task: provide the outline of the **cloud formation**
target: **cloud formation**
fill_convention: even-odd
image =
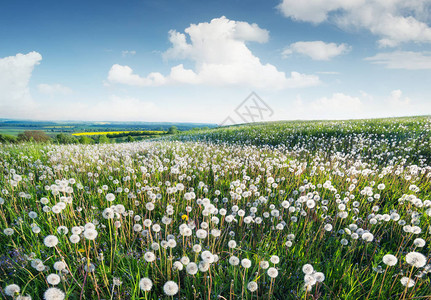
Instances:
[[[380,64],[384,66],[389,69],[395,69],[418,70],[424,70],[431,69],[431,52],[423,52],[401,51],[395,51],[393,52],[379,53],[374,56],[365,58],[365,60],[372,62],[374,64]]]
[[[5,117],[13,115],[17,115],[21,117],[29,117],[31,110],[35,105],[30,93],[28,85],[34,68],[42,60],[42,56],[37,52],[31,52],[26,54],[18,54],[0,59],[0,117]]]
[[[293,43],[287,47],[283,50],[282,55],[285,58],[289,56],[294,53],[302,54],[308,56],[314,60],[326,61],[331,59],[334,57],[347,53],[351,50],[351,47],[343,43],[342,44],[330,43],[326,43],[322,41],[300,41]]]
[[[427,23],[431,4],[430,0],[393,0],[389,1],[375,0],[309,0],[305,1],[289,0],[283,0],[278,7],[283,15],[294,20],[309,22],[316,24],[324,22],[329,22],[334,24],[341,28],[346,29],[356,28],[369,30],[371,33],[380,37],[379,45],[392,47],[405,42],[414,42],[431,43],[431,29]]]
[[[154,72],[144,77],[135,74],[129,66],[113,65],[108,75],[108,82],[139,86],[156,86],[170,84],[207,85],[215,86],[238,85],[259,88],[277,89],[306,87],[320,84],[319,76],[302,74],[295,72],[291,72],[289,77],[273,65],[262,63],[259,58],[254,55],[247,46],[248,42],[264,43],[268,41],[269,35],[268,31],[255,24],[230,20],[225,17],[220,17],[204,23],[192,24],[182,33],[173,30],[169,31],[169,40],[172,45],[163,55],[164,60],[188,60],[195,66],[191,69],[185,68],[183,64],[179,64],[171,68],[170,74],[165,76],[158,72]]]

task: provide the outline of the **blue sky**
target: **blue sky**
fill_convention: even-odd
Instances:
[[[256,1],[74,1],[17,1],[3,3],[0,15],[0,117],[53,120],[222,122],[228,116],[234,117],[234,110],[253,90],[275,111],[270,120],[295,119],[341,119],[431,114],[431,108],[431,24],[429,0],[391,1],[364,0]]]

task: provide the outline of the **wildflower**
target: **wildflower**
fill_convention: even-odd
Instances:
[[[423,254],[416,252],[411,252],[406,255],[406,261],[409,265],[414,266],[418,268],[425,266],[426,262],[427,261],[425,256]]]
[[[169,281],[164,284],[163,289],[166,295],[171,296],[177,294],[179,287],[178,289],[178,284],[173,281]]]
[[[186,272],[191,275],[195,275],[198,271],[198,267],[195,262],[191,262],[189,263],[188,263],[186,268]]]
[[[413,279],[406,277],[402,277],[400,280],[400,281],[403,286],[412,287],[415,285],[415,281]]]
[[[278,275],[278,270],[276,268],[272,267],[270,267],[267,271],[268,276],[272,278],[276,278]]]
[[[44,299],[47,300],[61,300],[65,299],[65,293],[61,290],[55,287],[51,287],[46,290],[44,294]]]
[[[383,263],[389,266],[393,266],[397,264],[398,260],[397,257],[391,254],[385,254],[387,255],[383,256]]]
[[[313,273],[314,271],[314,270],[313,266],[309,264],[305,264],[304,266],[303,264],[302,270],[304,274],[309,275]]]
[[[241,265],[245,268],[247,269],[251,267],[251,261],[248,259],[244,259],[241,261]]]
[[[56,274],[51,274],[47,276],[47,279],[46,277],[48,283],[52,285],[56,285],[60,283],[60,276],[59,276]]]
[[[90,229],[86,229],[84,232],[84,237],[89,240],[95,240],[98,234],[99,233],[95,230]]]
[[[247,289],[251,292],[255,292],[257,290],[258,286],[258,284],[254,281],[252,281],[247,284]]]
[[[187,221],[189,220],[187,219],[189,219],[187,215],[185,215],[185,214],[181,216],[182,220]]]
[[[152,252],[146,252],[144,255],[144,259],[148,262],[153,262],[156,258],[155,254]]]
[[[20,287],[18,285],[14,284],[9,284],[11,285],[6,286],[4,292],[5,290],[5,294],[9,296],[14,296],[20,292]]]
[[[140,280],[139,285],[142,290],[146,292],[151,290],[153,285],[152,280],[146,277]]]
[[[50,247],[55,247],[58,243],[59,242],[57,237],[53,235],[49,235],[45,237],[44,242],[45,246]]]

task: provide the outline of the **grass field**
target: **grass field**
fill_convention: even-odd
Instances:
[[[90,145],[40,145],[34,144],[4,145],[0,147],[0,254],[0,293],[5,300],[27,295],[37,299],[113,299],[431,299],[431,293],[431,200],[431,117],[346,121],[281,122],[238,126],[186,133],[143,142]]]

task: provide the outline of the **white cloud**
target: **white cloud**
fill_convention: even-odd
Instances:
[[[278,7],[285,16],[300,21],[304,21],[318,24],[327,21],[335,24],[341,28],[345,29],[354,28],[363,28],[380,37],[379,44],[382,46],[395,46],[404,42],[431,42],[431,29],[426,22],[429,21],[429,11],[431,4],[430,0],[384,0],[313,0],[304,1],[290,0],[283,0]]]
[[[390,96],[387,100],[388,103],[393,106],[404,107],[409,106],[412,102],[410,98],[402,96],[402,91],[398,89],[399,90],[393,90],[390,95]]]
[[[386,66],[387,68],[392,69],[420,70],[431,69],[431,52],[423,52],[401,51],[394,51],[396,52],[379,53],[374,56],[365,58],[365,60],[370,61],[375,64],[381,64]]]
[[[334,116],[342,116],[346,117],[351,116],[360,112],[363,108],[363,104],[360,98],[348,95],[341,93],[334,93],[330,98],[326,97],[321,98],[311,103],[311,109],[318,112],[322,112],[324,115],[333,117]]]
[[[124,57],[128,56],[132,56],[136,54],[136,51],[134,50],[123,50],[122,52],[122,56]]]
[[[169,31],[169,39],[172,45],[163,55],[164,60],[178,59],[191,61],[194,65],[193,69],[186,69],[182,63],[172,67],[169,75],[165,76],[159,73],[151,73],[145,77],[134,74],[132,69],[128,66],[114,65],[109,72],[108,80],[113,83],[119,83],[140,86],[149,86],[169,84],[199,84],[216,86],[239,85],[256,88],[273,88],[277,89],[312,86],[320,84],[319,76],[301,74],[293,71],[288,78],[285,73],[278,70],[274,65],[262,63],[259,58],[254,55],[247,46],[247,42],[265,43],[269,37],[268,31],[260,28],[257,24],[252,24],[230,20],[224,17],[220,17],[204,23],[194,24],[185,29],[185,33],[180,33],[174,30]]]
[[[66,95],[71,93],[73,91],[68,87],[64,86],[60,84],[39,84],[38,87],[38,91],[41,93],[51,95],[57,94],[61,94]]]
[[[334,43],[326,43],[322,41],[311,41],[307,42],[303,41],[299,41],[291,44],[291,45],[283,50],[282,55],[285,58],[294,53],[299,53],[310,57],[314,60],[329,60],[334,57],[348,52],[352,49],[350,46],[343,43],[338,45]]]
[[[151,73],[146,77],[141,77],[138,75],[133,73],[133,70],[128,66],[122,66],[115,63],[111,68],[108,74],[108,81],[115,83],[119,83],[124,84],[138,86],[156,86],[164,84],[166,80],[163,75],[157,72],[155,73]]]
[[[31,111],[35,104],[31,96],[28,85],[34,68],[42,60],[42,56],[37,52],[31,52],[27,54],[18,54],[0,59],[0,117],[14,115],[20,117],[27,117],[31,116]]]

